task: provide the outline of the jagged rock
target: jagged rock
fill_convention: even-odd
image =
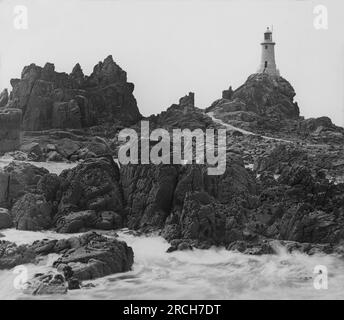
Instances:
[[[133,229],[148,227],[161,228],[172,207],[173,193],[177,182],[178,170],[172,165],[130,165],[121,167],[121,184],[122,184],[124,200],[127,205],[128,211],[128,226]]]
[[[2,208],[0,208],[0,229],[6,229],[11,227],[12,225],[12,217],[8,209]]]
[[[250,76],[244,84],[234,91],[232,98],[241,100],[246,104],[248,112],[249,110],[261,115],[280,115],[285,118],[297,118],[299,115],[299,108],[294,104],[293,99],[295,95],[295,91],[288,81],[281,77],[276,77],[265,74],[255,74]]]
[[[222,99],[226,99],[231,100],[233,94],[233,90],[231,86],[230,86],[228,90],[224,90],[222,93]]]
[[[14,223],[17,229],[22,230],[29,230],[34,231],[45,230],[49,229],[52,225],[52,205],[46,201],[44,196],[27,193],[17,201],[14,205],[12,209],[12,214],[14,219]]]
[[[20,79],[11,79],[12,90],[8,104],[9,107],[21,109],[23,113],[23,129],[29,131],[36,131],[49,129],[53,127],[58,128],[75,128],[88,127],[98,123],[108,122],[114,119],[118,119],[124,122],[133,123],[141,118],[136,101],[133,95],[134,85],[127,82],[126,73],[113,60],[111,55],[103,61],[96,65],[92,74],[88,77],[84,75],[79,64],[74,67],[71,75],[56,72],[53,64],[47,63],[43,68],[32,64],[24,68]]]
[[[279,144],[271,149],[266,151],[262,156],[257,158],[254,164],[254,170],[260,173],[268,171],[271,171],[276,173],[280,173],[285,166],[292,163],[298,163],[300,164],[307,160],[307,153],[299,147],[289,144]]]
[[[20,127],[22,114],[21,110],[15,109],[0,109],[0,154],[16,150],[19,147],[21,139]]]
[[[2,108],[6,106],[8,102],[9,96],[8,91],[9,90],[5,89],[0,93],[0,108]]]
[[[49,173],[45,168],[39,168],[28,163],[12,162],[9,165],[2,169],[0,169],[0,205],[4,207],[9,208],[13,205],[13,203],[26,193],[37,193],[37,185],[41,177]]]
[[[79,63],[77,63],[74,67],[70,76],[73,86],[73,88],[78,88],[83,87],[85,80],[85,76]]]
[[[181,166],[165,165],[156,166],[144,165],[130,165],[121,167],[121,179],[124,197],[128,212],[128,227],[145,231],[163,228],[162,235],[169,240],[179,238],[200,240],[215,244],[225,243],[231,239],[240,237],[240,231],[243,227],[239,217],[245,214],[245,207],[250,207],[251,197],[257,192],[254,179],[245,168],[241,160],[229,154],[227,170],[223,176],[208,176],[206,166],[196,165]],[[233,228],[226,233],[226,223]]]
[[[249,77],[245,83],[233,92],[225,93],[222,99],[217,100],[205,111],[209,112],[213,112],[215,117],[235,126],[248,130],[261,133],[286,131],[297,132],[299,117],[299,109],[297,104],[294,100],[295,92],[293,88],[288,81],[281,77],[264,74],[254,74]]]
[[[182,107],[194,107],[195,105],[194,97],[194,93],[192,92],[189,93],[189,94],[183,97],[179,100],[179,106]]]
[[[33,85],[32,90],[27,94],[29,95],[27,104],[23,108],[24,113],[23,118],[23,129],[30,131],[35,131],[47,129],[51,128],[51,117],[53,109],[53,93],[54,87],[53,83],[43,80],[36,80]]]

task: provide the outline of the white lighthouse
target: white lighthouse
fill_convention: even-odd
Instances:
[[[276,67],[275,56],[275,49],[274,51],[275,43],[272,39],[272,32],[268,27],[265,33],[264,34],[264,40],[261,44],[262,48],[261,63],[259,68],[258,73],[265,73],[276,76],[280,76],[279,71]]]

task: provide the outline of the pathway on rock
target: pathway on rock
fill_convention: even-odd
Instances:
[[[248,135],[259,136],[265,139],[272,140],[289,143],[294,143],[293,141],[277,138],[260,135],[253,132],[242,129],[234,126],[230,124],[226,123],[222,120],[217,118],[214,116],[214,112],[208,112],[210,113],[206,113],[215,123],[220,124],[220,125],[225,127],[230,131],[236,131],[240,132],[245,135]]]

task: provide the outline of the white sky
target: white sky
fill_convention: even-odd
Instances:
[[[221,91],[231,85],[235,88],[242,84],[250,74],[256,72],[260,61],[260,45],[266,26],[273,25],[276,44],[276,61],[281,73],[295,88],[302,116],[308,117],[329,116],[337,125],[344,125],[344,38],[342,34],[344,27],[344,2],[340,0],[321,0],[317,1],[297,0],[244,1],[240,0],[104,0],[0,0],[0,88],[9,87],[10,78],[19,77],[23,67],[33,62],[42,66],[48,61],[54,63],[57,71],[70,72],[78,61],[81,65],[85,74],[89,74],[97,62],[112,54],[115,60],[128,74],[128,80],[135,83],[135,93],[141,113],[145,115],[161,112],[189,91],[194,91],[196,95],[196,106],[204,108],[221,96]],[[316,30],[313,25],[314,16],[313,9],[318,4],[326,5],[329,13],[329,30]],[[14,14],[13,9],[15,5],[26,5],[28,9],[28,19],[29,25],[27,30],[16,30],[13,25]]]

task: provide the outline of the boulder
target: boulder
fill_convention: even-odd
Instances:
[[[64,225],[64,221],[68,215],[74,212],[78,212],[88,210],[92,210],[98,213],[105,211],[114,211],[122,214],[123,208],[123,201],[122,194],[119,182],[119,169],[117,165],[113,160],[111,156],[105,156],[85,160],[76,167],[72,169],[63,171],[60,177],[63,181],[60,188],[61,200],[58,207],[57,225]]]
[[[61,233],[73,233],[82,232],[95,226],[98,217],[96,212],[92,210],[86,210],[88,211],[73,212],[67,215],[60,218],[57,223],[56,226],[57,231]]]
[[[94,232],[89,232],[81,236],[74,241],[69,243],[73,244],[72,248],[68,250],[59,258],[53,263],[54,267],[59,268],[62,266],[69,266],[73,272],[73,276],[79,280],[85,280],[94,279],[115,273],[129,271],[133,264],[133,252],[132,248],[127,246],[125,242],[112,239],[102,236]]]
[[[59,154],[68,159],[74,154],[76,154],[78,150],[79,150],[81,146],[79,142],[74,141],[68,138],[62,138],[57,142],[57,146],[56,147]]]
[[[58,240],[50,240],[46,239],[36,241],[32,244],[19,246],[10,242],[0,240],[0,270],[6,269],[10,269],[18,265],[39,262],[39,257],[54,253],[61,256],[52,264],[58,271],[51,271],[45,274],[36,274],[27,284],[28,293],[35,294],[46,294],[65,293],[69,286],[71,290],[81,286],[79,281],[94,279],[106,276],[113,273],[124,272],[131,270],[134,255],[131,247],[128,247],[126,243],[113,238],[106,237],[95,232],[89,232],[77,237]]]

